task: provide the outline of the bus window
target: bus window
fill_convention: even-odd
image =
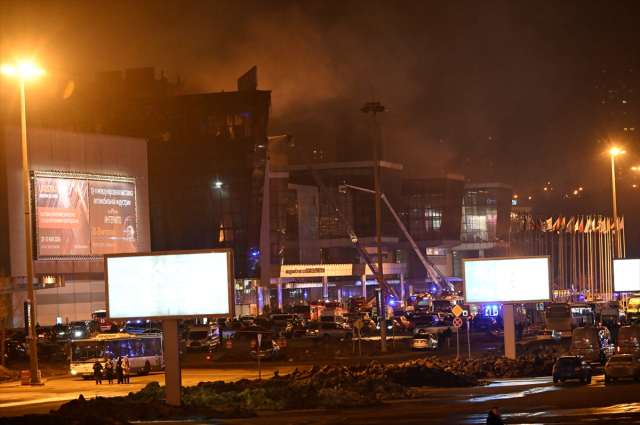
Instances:
[[[118,342],[119,341],[105,341],[105,355],[109,355],[111,359],[115,359],[120,356],[120,348]]]
[[[149,355],[158,355],[162,352],[161,351],[158,346],[159,344],[159,340],[157,339],[152,339],[148,342],[150,343]]]
[[[102,359],[104,355],[103,347],[100,345],[79,345],[74,347],[72,353],[72,361],[84,361],[94,359]]]

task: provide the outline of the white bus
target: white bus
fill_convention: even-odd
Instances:
[[[152,371],[164,371],[163,345],[162,336],[147,336],[118,333],[119,334],[101,334],[89,339],[71,340],[71,360],[70,364],[71,374],[75,376],[81,376],[85,379],[92,379],[94,375],[93,366],[97,360],[104,366],[107,357],[111,358],[114,363],[118,357],[128,357],[131,367],[131,373],[145,375]]]

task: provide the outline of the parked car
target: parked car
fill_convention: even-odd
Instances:
[[[279,357],[280,353],[280,348],[275,340],[262,340],[261,343],[259,355],[258,354],[257,346],[251,350],[251,354],[252,358],[257,360],[258,356],[262,359],[275,359]]]
[[[592,370],[589,364],[585,360],[583,356],[560,356],[554,365],[552,371],[553,382],[558,384],[558,381],[564,382],[569,379],[578,379],[582,383],[591,383],[592,375]]]
[[[75,339],[73,340],[90,338],[96,333],[101,333],[100,323],[96,320],[86,320],[84,321],[79,321],[69,322],[67,325],[67,339]]]
[[[432,334],[437,334],[438,331],[442,332],[446,329],[451,329],[452,332],[457,332],[458,328],[454,326],[452,322],[443,321],[424,325],[417,323],[416,324],[413,331],[415,335],[420,333],[425,334],[431,333]]]
[[[257,334],[268,335],[272,337],[277,337],[278,333],[274,331],[256,325],[252,325],[236,330],[232,338],[257,339]]]
[[[562,340],[558,332],[554,330],[541,330],[537,332],[536,336],[536,340],[548,340],[558,341]]]
[[[606,364],[604,372],[605,374],[605,382],[609,382],[611,379],[616,380],[619,378],[632,378],[637,381],[640,380],[640,361],[636,355],[630,354],[616,354],[611,357]]]
[[[350,340],[353,338],[353,334],[351,330],[346,329],[340,324],[328,322],[310,322],[306,334],[306,338],[318,340],[320,339],[327,341],[331,339],[336,340]]]
[[[191,326],[189,329],[186,340],[186,352],[189,353],[193,351],[209,349],[208,338],[209,326],[205,325],[200,325],[198,326]]]
[[[573,330],[571,345],[571,355],[583,355],[585,360],[590,363],[599,361],[602,365],[606,364],[608,358],[615,354],[615,345],[613,344],[609,330],[605,327],[580,327]]]
[[[492,317],[488,316],[477,315],[473,320],[475,331],[482,332],[491,332],[492,328],[495,323],[495,321]]]
[[[39,361],[52,362],[66,362],[68,358],[67,354],[64,348],[61,344],[53,343],[42,343],[38,340],[37,349],[37,356]]]
[[[411,346],[413,352],[420,349],[433,350],[438,350],[438,342],[432,334],[428,334],[424,333],[425,334],[418,334],[414,335],[411,341]]]
[[[5,347],[5,351],[4,356],[7,364],[14,363],[18,363],[29,360],[29,356],[27,355],[27,351],[26,346],[22,343],[17,341],[13,341],[5,340],[4,343]]]

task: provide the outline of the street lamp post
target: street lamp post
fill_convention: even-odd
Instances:
[[[620,150],[617,148],[612,148],[610,151],[611,156],[612,178],[613,209],[614,227],[615,231],[614,242],[614,258],[620,258],[620,240],[618,220],[617,211],[616,196],[615,175],[615,156],[619,154],[623,154],[626,152]]]
[[[374,179],[375,193],[375,203],[376,229],[378,260],[378,282],[380,290],[380,310],[378,313],[380,323],[381,339],[381,352],[387,352],[386,335],[386,310],[384,293],[383,272],[383,265],[381,235],[380,200],[378,152],[376,137],[376,114],[388,111],[380,102],[368,102],[360,111],[367,113],[372,112],[373,122],[372,121],[373,143]]]
[[[25,79],[44,73],[44,71],[35,69],[32,65],[22,64],[15,69],[4,65],[1,70],[4,75],[16,75],[19,77],[21,101],[21,133],[22,145],[24,200],[25,222],[24,220],[25,230],[27,288],[30,308],[30,317],[25,317],[25,322],[29,321],[29,329],[30,385],[43,385],[40,380],[38,374],[37,347],[36,318],[35,293],[34,294],[33,271],[32,242],[31,225],[30,188],[29,162],[28,158],[25,101]]]

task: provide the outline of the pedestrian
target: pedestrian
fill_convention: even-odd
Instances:
[[[440,348],[444,348],[444,337],[442,332],[438,331],[437,333],[438,347]]]
[[[129,384],[131,366],[129,360],[127,356],[125,356],[124,359],[122,366],[124,378],[124,383]]]
[[[451,336],[452,338],[453,333],[451,329],[449,327],[443,331],[443,336],[445,340],[446,344],[446,348],[450,348]]]
[[[124,383],[123,375],[122,358],[123,357],[118,357],[116,364],[116,368],[117,384],[121,384]]]
[[[518,340],[521,341],[522,339],[523,334],[524,326],[522,323],[518,323],[517,326],[518,336]]]
[[[114,369],[113,364],[110,358],[108,356],[105,362],[104,369],[106,374],[106,378],[109,384],[112,384],[113,382]]]
[[[94,377],[96,381],[96,385],[100,384],[101,386],[102,382],[102,365],[98,362],[100,361],[96,360],[93,366],[94,373]]]
[[[498,410],[498,407],[493,407],[489,412],[486,423],[488,425],[504,425],[504,423],[500,414]]]

